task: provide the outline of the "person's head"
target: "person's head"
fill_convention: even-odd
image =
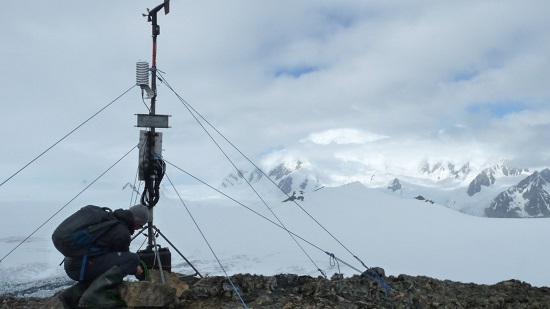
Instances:
[[[132,212],[136,228],[139,228],[146,224],[149,220],[149,209],[145,206],[141,204],[137,204],[129,208],[130,212]]]

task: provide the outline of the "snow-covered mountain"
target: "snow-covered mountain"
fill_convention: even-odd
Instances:
[[[257,169],[227,176],[221,186],[225,188],[234,188],[246,185],[246,180],[253,185],[267,178],[293,199],[298,198],[303,199],[310,192],[324,186],[342,185],[351,181],[359,181],[367,186],[401,198],[420,198],[470,215],[494,217],[531,217],[550,216],[546,187],[543,182],[548,180],[544,178],[545,173],[530,173],[529,169],[514,167],[505,161],[487,166],[473,166],[468,162],[461,164],[455,164],[449,161],[421,162],[416,170],[406,172],[402,169],[387,166],[377,167],[371,165],[354,162],[351,170],[349,163],[344,170],[333,166],[342,166],[342,162],[337,162],[327,167],[303,159],[283,162],[273,167],[264,173]],[[531,176],[540,181],[529,180]],[[533,184],[527,189],[525,183]]]
[[[305,166],[302,161],[298,160],[281,163],[265,173],[273,183],[275,183],[279,189],[287,195],[298,197],[303,196],[305,192],[313,191],[321,187],[320,182],[315,174],[315,171]],[[221,185],[222,188],[231,188],[248,186],[247,182],[253,185],[265,179],[264,172],[256,168],[249,172],[241,170],[237,172],[229,174],[223,181]]]
[[[439,161],[434,164],[427,163],[426,161],[420,169],[420,172],[427,175],[436,181],[441,181],[447,179],[463,180],[467,178],[470,174],[471,170],[469,162],[457,168],[453,163],[449,162],[443,162]]]
[[[496,164],[488,168],[483,169],[483,171],[478,174],[468,187],[467,193],[470,197],[481,191],[483,187],[490,187],[494,185],[497,178],[500,178],[508,176],[516,176],[524,174],[522,173],[527,173],[530,171],[528,169],[524,169],[511,167],[505,163],[500,164]]]
[[[437,164],[435,169],[421,168],[422,173],[437,173],[437,181],[427,185],[408,176],[407,183],[396,178],[388,184],[386,191],[392,194],[398,194],[402,197],[414,197],[421,196],[436,203],[470,215],[493,217],[549,217],[550,213],[546,210],[548,203],[544,197],[548,195],[543,181],[535,181],[539,178],[537,172],[530,174],[529,169],[512,167],[507,162],[502,162],[483,169],[477,174],[472,173],[468,163],[456,170],[452,164]],[[525,189],[527,183],[534,183],[530,189]],[[508,208],[512,202],[515,206],[513,211]],[[516,197],[518,190],[521,194],[521,199]],[[533,176],[536,180],[530,180]]]
[[[511,187],[505,191],[500,193],[491,203],[490,207],[485,209],[487,217],[506,217],[510,218],[529,217],[550,217],[550,196],[548,192],[550,188],[550,170],[547,168],[540,172],[536,171],[532,174],[518,183],[517,185]]]

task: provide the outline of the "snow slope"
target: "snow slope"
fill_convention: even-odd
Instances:
[[[340,270],[349,276],[358,272],[341,263],[333,264],[325,250],[360,270],[365,270],[353,256],[358,256],[369,267],[379,266],[385,269],[388,275],[406,274],[431,276],[439,279],[490,284],[509,279],[517,279],[539,286],[548,286],[549,267],[547,261],[550,249],[542,245],[540,235],[548,235],[550,231],[549,219],[497,219],[469,216],[447,208],[417,200],[395,197],[357,183],[324,189],[309,193],[305,201],[299,202],[303,210],[295,203],[281,203],[281,193],[276,191],[262,196],[271,210],[251,194],[245,196],[240,190],[236,199],[257,214],[226,198],[200,189],[181,188],[180,193],[187,206],[187,210],[174,193],[168,193],[155,208],[155,224],[194,265],[204,275],[219,275],[223,273],[209,247],[211,247],[228,273],[252,273],[269,275],[283,273],[319,275],[317,268],[323,269],[329,276]],[[62,258],[52,246],[50,240],[51,231],[72,211],[67,210],[55,217],[24,244],[0,262],[0,293],[21,290],[22,284],[39,280],[66,280],[62,268],[58,265]],[[0,204],[7,218],[21,218],[21,220],[7,220],[0,228],[0,259],[4,256],[59,208],[53,205],[35,204],[13,207]],[[172,268],[178,272],[192,274],[192,271],[172,249]],[[284,226],[307,241],[297,238],[295,242],[288,232],[273,223]],[[133,243],[133,250],[137,250],[146,239],[140,235]],[[167,247],[166,241],[159,237],[158,243]],[[315,218],[323,227],[314,222],[311,217]],[[325,230],[329,231],[337,240],[330,236]],[[208,246],[200,234],[206,237]],[[307,256],[296,243],[302,246]],[[200,227],[200,233],[194,223]]]

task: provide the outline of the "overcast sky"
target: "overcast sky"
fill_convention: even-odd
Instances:
[[[244,153],[257,163],[287,156],[330,156],[338,151],[351,160],[382,161],[392,158],[403,164],[415,164],[421,159],[490,162],[504,158],[521,167],[550,167],[550,90],[548,77],[550,73],[550,4],[547,0],[519,1],[374,1],[352,0],[324,1],[173,1],[170,14],[159,13],[158,67],[175,90]],[[151,26],[141,14],[161,1],[36,1],[21,0],[4,2],[0,51],[3,143],[0,164],[0,183],[24,165],[135,84],[135,63],[140,60],[151,61]],[[137,113],[148,113],[138,87],[132,90],[6,184],[0,191],[14,199],[30,195],[46,183],[59,185],[55,190],[67,190],[70,182],[88,183],[138,143],[139,129],[135,127]],[[169,114],[171,129],[162,129],[165,159],[200,177],[218,179],[231,168],[178,99],[165,85],[159,83],[157,114]],[[134,151],[111,174],[115,186],[134,180],[138,154]]]

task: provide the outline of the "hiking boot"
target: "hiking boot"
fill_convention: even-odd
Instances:
[[[81,298],[81,304],[85,306],[90,306],[96,308],[113,308],[117,306],[117,301],[107,298],[106,292],[111,289],[121,284],[125,275],[118,266],[114,266],[107,271],[96,278],[92,282],[88,288],[84,293]]]
[[[79,282],[69,288],[59,294],[58,293],[58,298],[61,302],[64,308],[65,309],[73,309],[78,308],[79,301],[83,294],[89,286],[89,283]]]

